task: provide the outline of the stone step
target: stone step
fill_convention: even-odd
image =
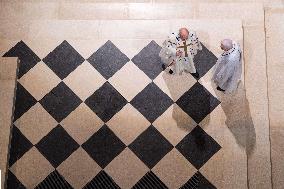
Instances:
[[[271,175],[270,152],[269,129],[268,107],[267,92],[266,62],[265,34],[263,26],[248,26],[244,28],[244,58],[245,64],[244,68],[245,72],[245,82],[246,96],[248,103],[248,108],[251,115],[251,119],[254,127],[248,128],[246,132],[251,134],[247,135],[250,142],[246,143],[248,149],[253,147],[253,151],[249,153],[248,166],[249,188],[267,188],[271,189]],[[265,171],[258,171],[263,170]]]
[[[79,2],[84,3],[154,3],[160,4],[167,3],[177,3],[177,2],[170,0],[82,0]],[[272,2],[271,0],[217,0],[219,1],[213,0],[179,0],[178,3],[191,3],[200,2],[215,3],[222,2],[230,3],[237,2],[241,3],[252,2],[258,2],[265,3],[267,4]],[[68,2],[77,2],[77,0],[22,0],[22,2],[29,2],[33,3],[42,2],[59,2],[63,3]],[[4,2],[18,2],[18,0],[1,0]],[[273,0],[273,2],[278,2],[280,3],[283,1],[279,0]]]
[[[16,76],[17,62],[17,58],[7,58],[1,57],[0,60],[0,80],[15,80]]]
[[[274,0],[272,1],[264,1],[263,3],[265,8],[282,8],[283,9],[284,8],[284,4],[282,0]]]
[[[284,123],[284,106],[283,102],[284,84],[284,79],[283,75],[284,69],[284,59],[283,52],[284,48],[283,45],[284,41],[283,37],[284,27],[284,8],[278,7],[272,7],[266,11],[265,15],[266,19],[265,23],[266,31],[266,39],[267,67],[268,89],[269,108],[270,128],[271,150],[272,172],[272,179],[274,188],[278,189],[283,187],[284,183],[283,179],[284,169],[284,162],[283,158],[284,152],[284,139],[283,141],[284,131],[283,127]]]
[[[251,3],[247,2],[245,3],[200,3],[199,6],[198,15],[195,16],[198,18],[226,18],[231,19],[235,18],[242,19],[243,23],[244,26],[249,25],[258,25],[263,26],[264,24],[264,8],[262,3]]]
[[[87,3],[85,2],[81,3],[69,1],[64,3],[56,2],[27,2],[18,3],[12,2],[1,2],[0,15],[1,19],[27,20],[34,19],[57,19],[82,20],[131,19],[188,19],[193,18],[197,19],[199,18],[238,19],[242,19],[245,24],[262,24],[264,19],[263,15],[263,4],[254,2],[242,3],[235,2],[226,3],[198,2],[194,1],[186,3],[116,3],[112,3],[111,6],[105,2]]]
[[[192,18],[201,19],[199,18],[212,19],[225,19],[223,18],[232,19],[242,19],[245,24],[259,23],[263,23],[263,7],[262,3],[196,3],[192,4],[188,3],[180,3],[178,4],[129,4],[129,18],[134,19],[153,19],[157,18],[159,19]]]
[[[241,20],[212,20],[200,19],[202,20],[194,19],[179,19],[177,20],[48,20],[42,21],[38,20],[28,21],[20,21],[12,23],[5,21],[0,21],[0,37],[2,40],[13,41],[19,40],[30,41],[35,41],[32,43],[37,43],[42,46],[40,41],[57,40],[87,40],[92,41],[102,39],[111,39],[109,40],[118,39],[122,40],[135,39],[153,39],[162,41],[170,33],[183,26],[189,27],[197,32],[202,42],[211,49],[214,53],[218,54],[220,53],[219,46],[220,41],[224,38],[231,38],[236,40],[242,44],[243,37],[242,36],[242,25]]]
[[[4,183],[7,165],[7,155],[9,144],[10,131],[12,116],[13,103],[15,87],[16,68],[17,62],[17,58],[2,58],[1,56],[0,61],[0,105],[1,103],[0,113],[0,151],[1,149],[0,158],[1,182],[1,188],[4,188]]]

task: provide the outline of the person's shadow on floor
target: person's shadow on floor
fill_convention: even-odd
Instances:
[[[216,85],[212,82],[212,86],[218,98],[221,102],[221,106],[225,114],[226,118],[225,123],[231,132],[233,134],[238,145],[245,149],[247,156],[250,156],[254,149],[256,141],[256,135],[254,126],[249,107],[249,103],[246,97],[246,92],[243,84],[241,81],[237,90],[234,94],[225,94],[221,92],[216,89]]]
[[[167,70],[162,73],[162,77],[166,86],[165,86],[168,90],[170,94],[170,96],[173,100],[175,102],[179,99],[180,95],[180,90],[184,90],[184,85],[188,85],[189,84],[185,82],[192,82],[191,85],[193,85],[195,81],[194,80],[190,81],[184,80],[186,77],[185,75],[181,76],[178,76],[173,74],[169,74]],[[192,131],[197,124],[192,118],[187,116],[185,112],[175,103],[172,108],[172,118],[175,120],[177,127],[184,131],[188,132],[188,133]],[[182,73],[185,74],[190,74],[188,73]]]
[[[237,91],[233,94],[226,94],[216,89],[216,85],[212,82],[211,84],[218,99],[221,103],[221,107],[225,114],[226,118],[225,124],[233,134],[238,145],[246,150],[246,154],[249,156],[253,152],[255,145],[256,141],[256,137],[255,130],[249,107],[249,104],[245,93],[245,89],[242,83],[239,84]],[[172,114],[172,118],[176,121],[177,127],[189,133],[196,127],[197,123],[193,120],[190,121],[186,119],[182,115],[180,108],[177,104],[174,104]],[[177,100],[178,91],[184,84],[182,80],[181,83],[177,83],[175,76],[168,73],[164,72],[162,76],[172,97]],[[210,109],[212,101],[208,98],[207,100],[201,102],[204,109]],[[210,122],[210,113],[202,121],[202,126],[203,130]],[[198,146],[202,147],[202,137],[196,136],[196,141]],[[197,107],[199,102],[198,101],[196,105]],[[188,80],[184,82],[189,82]]]

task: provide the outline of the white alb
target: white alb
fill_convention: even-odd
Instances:
[[[236,90],[241,79],[242,69],[242,52],[240,46],[237,42],[233,41],[233,46],[230,50],[226,51],[224,51],[218,59],[217,61],[212,79],[214,83],[222,89],[225,90],[225,93],[232,93]]]

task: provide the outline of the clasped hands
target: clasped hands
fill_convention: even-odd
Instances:
[[[181,50],[177,50],[176,52],[176,56],[180,57],[181,55],[182,57],[183,53]]]

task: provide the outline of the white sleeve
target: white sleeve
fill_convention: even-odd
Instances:
[[[176,36],[173,32],[172,34],[168,36],[166,40],[165,40],[163,44],[163,48],[167,49],[168,53],[172,56],[175,56],[176,54]]]
[[[160,51],[159,55],[161,58],[162,62],[166,64],[170,64],[176,57],[176,36],[173,34],[171,34],[171,35],[167,37],[167,39],[163,42],[161,51]]]
[[[231,80],[231,84],[232,88],[233,88],[237,87],[235,86],[241,78],[242,66],[240,60],[239,62],[239,57],[233,56],[235,57],[230,58],[230,59],[227,63],[227,65],[223,67],[217,75],[217,77],[221,79],[224,82],[219,85],[222,85],[230,79]]]
[[[198,38],[195,32],[190,32],[189,37],[191,45],[190,48],[190,52],[192,56],[193,59],[196,54],[197,54],[198,50],[202,50],[202,46],[198,39]]]

